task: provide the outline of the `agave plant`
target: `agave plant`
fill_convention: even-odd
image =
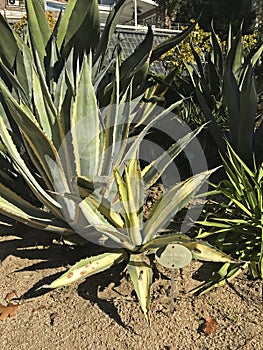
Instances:
[[[232,260],[202,243],[192,242],[186,237],[157,237],[159,228],[190,199],[209,175],[208,171],[190,179],[184,183],[173,186],[156,206],[155,215],[143,226],[141,212],[143,191],[153,184],[174,159],[194,137],[199,131],[191,132],[178,141],[141,171],[136,157],[141,141],[149,130],[172,110],[177,104],[159,113],[154,113],[155,102],[148,107],[138,98],[131,101],[133,94],[132,82],[141,77],[141,69],[146,69],[152,46],[152,32],[150,28],[144,40],[134,54],[121,62],[117,54],[114,61],[107,61],[107,47],[125,2],[120,0],[109,17],[104,30],[100,35],[97,1],[93,0],[87,5],[85,0],[70,0],[64,13],[58,20],[52,33],[49,27],[42,0],[26,0],[28,32],[22,40],[0,16],[0,61],[1,75],[0,84],[1,114],[0,118],[1,156],[2,168],[0,172],[0,213],[34,227],[58,233],[74,241],[78,235],[87,240],[106,245],[110,251],[104,255],[81,262],[66,275],[66,282],[75,280],[77,275],[84,276],[102,270],[123,259],[129,259],[128,267],[145,315],[149,320],[149,291],[151,279],[151,270],[146,262],[145,256],[160,246],[165,246],[170,242],[179,242],[185,245],[198,257],[227,261]],[[154,53],[156,58],[179,38],[167,42]],[[142,129],[136,132],[136,137],[130,136],[131,124],[143,125]],[[147,92],[152,99],[161,87],[156,87]],[[143,123],[138,118],[140,110],[144,111]],[[65,282],[53,282],[53,288]],[[142,280],[138,276],[138,268],[143,274]]]
[[[213,28],[211,32],[211,51],[202,62],[193,45],[192,50],[195,60],[195,65],[185,64],[194,86],[197,100],[207,121],[209,121],[208,128],[210,133],[221,152],[226,152],[226,146],[225,139],[228,139],[232,146],[242,159],[251,165],[253,156],[255,152],[254,146],[262,137],[263,123],[256,130],[257,114],[257,94],[254,74],[254,70],[263,50],[262,44],[251,50],[249,54],[245,55],[243,46],[242,35],[242,26],[234,38],[230,25],[228,39],[225,53],[218,40]]]
[[[140,85],[137,74],[146,64],[152,49],[152,32],[150,27],[145,39],[134,53],[121,63],[117,58],[109,62],[107,54],[110,41],[122,10],[125,5],[125,0],[119,1],[110,14],[103,32],[100,34],[98,3],[94,0],[87,5],[85,0],[70,0],[64,13],[59,18],[52,33],[44,9],[44,0],[26,0],[28,26],[26,35],[21,39],[0,15],[1,36],[0,41],[0,61],[1,77],[0,84],[1,138],[2,142],[1,153],[2,170],[0,174],[1,186],[1,212],[6,215],[35,227],[56,231],[66,235],[74,232],[65,219],[70,208],[62,209],[63,205],[70,207],[70,199],[60,199],[68,204],[58,203],[54,193],[61,190],[75,193],[81,187],[81,192],[90,192],[110,180],[113,165],[120,166],[126,151],[125,147],[128,142],[130,127],[134,117],[130,103],[132,92],[131,83],[134,79]],[[54,174],[53,163],[59,164],[59,170]],[[137,137],[137,142],[143,138],[146,130]],[[108,105],[102,116],[99,110]],[[133,102],[133,106],[138,104],[139,99]],[[159,48],[160,53],[161,55],[164,48]],[[168,46],[173,44],[170,38]],[[119,155],[113,159],[112,154]],[[177,37],[174,41],[182,40]]]
[[[214,248],[205,241],[197,240],[192,240],[186,235],[179,232],[166,235],[158,233],[179,210],[184,207],[207,179],[212,172],[207,170],[169,188],[155,204],[147,220],[143,220],[143,209],[145,185],[144,176],[148,169],[141,170],[138,158],[132,158],[124,165],[124,175],[121,174],[118,168],[113,169],[120,203],[119,209],[109,208],[113,213],[110,217],[104,214],[87,198],[79,203],[79,198],[75,199],[76,204],[80,206],[88,219],[96,230],[97,241],[115,248],[105,253],[82,260],[74,265],[64,274],[49,285],[43,286],[49,288],[55,288],[64,286],[107,269],[123,260],[127,261],[127,267],[142,309],[148,322],[150,321],[150,290],[153,275],[150,256],[156,254],[158,261],[164,261],[166,265],[172,267],[176,265],[175,259],[182,259],[171,254],[171,249],[178,245],[185,247],[192,253],[191,257],[198,260],[234,263],[236,260]],[[67,193],[61,194],[60,195],[67,198]]]
[[[262,194],[263,188],[263,164],[258,167],[255,163],[252,171],[228,143],[227,148],[227,154],[222,157],[225,171],[228,179],[222,181],[217,185],[212,185],[216,188],[209,195],[219,194],[226,199],[220,203],[217,203],[218,210],[214,214],[208,213],[204,221],[200,221],[201,227],[199,233],[196,237],[200,239],[207,239],[221,250],[237,259],[241,259],[244,262],[231,265],[225,263],[207,284],[206,283],[193,291],[197,293],[203,293],[218,285],[221,285],[230,280],[248,268],[254,278],[263,278],[263,198]]]

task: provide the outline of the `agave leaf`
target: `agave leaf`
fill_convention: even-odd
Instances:
[[[197,82],[195,77],[196,73],[195,69],[194,69],[193,65],[189,64],[184,60],[183,61],[184,67],[185,67],[191,79],[191,82],[196,89],[197,85]]]
[[[112,209],[112,205],[109,201],[102,197],[98,201],[97,197],[91,195],[91,196],[88,197],[89,202],[93,204],[115,227],[120,228],[124,228],[124,223],[121,217],[116,211]]]
[[[223,74],[223,61],[222,50],[219,43],[218,39],[214,30],[213,23],[212,21],[212,29],[210,39],[212,47],[211,56],[211,60],[214,64],[217,70],[218,74],[222,76]]]
[[[59,76],[54,93],[54,105],[59,114],[61,113],[63,104],[64,101],[69,88],[68,88],[67,84],[66,73],[66,66],[64,66]],[[71,100],[69,97],[69,101]]]
[[[88,59],[85,55],[83,62],[82,67],[77,84],[75,100],[73,104],[72,117],[72,142],[74,149],[77,172],[78,176],[87,176],[87,177],[98,174],[98,170],[100,158],[100,134],[101,130],[100,125],[97,102],[91,78],[91,54]]]
[[[209,85],[210,91],[210,95],[214,96],[215,100],[217,98],[221,98],[220,94],[221,92],[221,74],[218,74],[218,72],[214,63],[212,63],[210,56],[207,57],[208,71],[208,75],[210,83],[210,87]],[[220,103],[221,105],[221,100]]]
[[[136,47],[135,51],[122,62],[120,66],[119,77],[120,75],[120,92],[126,91],[130,84],[133,79],[134,81],[134,86],[141,85],[143,81],[144,77],[141,73],[144,72],[145,75],[148,70],[150,52],[151,52],[153,41],[153,34],[152,30],[150,26],[148,26],[148,30],[146,35],[143,41]],[[109,104],[110,97],[115,84],[114,80],[112,80],[107,86],[103,88],[100,99],[102,104],[106,106]],[[135,98],[141,92],[136,91]]]
[[[22,50],[23,59],[23,63],[26,79],[26,81],[24,85],[23,83],[23,88],[26,93],[25,96],[22,93],[23,100],[24,102],[28,101],[28,104],[31,108],[33,104],[32,98],[33,92],[32,83],[33,79],[32,76],[33,72],[32,61],[33,59],[32,54],[29,49],[27,45],[24,44]],[[14,79],[15,77],[19,83],[23,82],[18,75],[17,78],[15,75]],[[21,69],[20,67],[17,69]]]
[[[3,200],[5,200],[9,202],[16,207],[22,210],[22,211],[30,213],[30,216],[41,217],[48,217],[49,213],[44,211],[37,207],[33,205],[29,202],[24,199],[12,190],[1,183],[0,184],[0,194]]]
[[[43,90],[38,76],[34,69],[32,75],[32,87],[34,95],[34,102],[36,110],[39,120],[39,122],[44,132],[46,133],[50,140],[52,140],[52,134],[51,125],[48,114],[46,110],[46,108],[43,94]]]
[[[87,222],[92,225],[95,229],[103,234],[103,235],[116,242],[116,244],[122,247],[130,250],[134,250],[134,245],[130,241],[128,236],[123,232],[112,225],[99,211],[89,198],[87,198],[79,202],[78,205],[81,211]],[[84,228],[79,226],[81,223],[77,221],[70,223],[73,228],[74,227],[81,236],[83,231],[84,233]],[[88,236],[83,238],[89,239]]]
[[[0,16],[0,28],[1,32],[0,49],[0,56],[4,63],[8,68],[10,70],[14,69],[16,59],[19,55],[19,51],[17,42],[14,36],[14,34],[11,28],[8,24],[4,18],[1,13]]]
[[[31,189],[37,198],[54,212],[58,217],[62,216],[59,210],[60,206],[58,202],[53,199],[39,184],[34,177],[24,162],[19,153],[5,125],[4,121],[0,116],[0,134],[3,142],[6,146],[9,152],[10,156],[14,162]]]
[[[67,4],[66,8],[62,17],[60,21],[57,33],[57,45],[60,52],[63,47],[65,55],[69,55],[68,54],[74,42],[74,44],[76,49],[79,53],[81,57],[84,52],[88,53],[96,47],[99,39],[99,15],[98,2],[95,0],[89,0],[89,7],[86,0],[70,0]],[[83,33],[89,33],[89,35],[83,35]]]
[[[159,229],[169,222],[172,216],[173,216],[189,202],[189,201],[205,182],[214,170],[210,171],[205,171],[190,178],[180,183],[173,186],[166,192],[163,195],[154,205],[149,218],[144,226],[142,234],[144,238],[144,243],[153,239],[156,235]]]
[[[145,189],[139,162],[138,158],[134,159],[131,159],[125,169],[125,178],[127,189],[127,194],[129,201],[130,208],[131,212],[136,212],[137,216],[135,219],[135,222],[141,229],[142,225],[142,219],[143,219],[142,215],[144,200],[144,191]]]
[[[27,144],[31,149],[38,162],[35,165],[43,176],[43,179],[48,180],[47,186],[51,189],[53,189],[51,184],[52,182],[52,175],[47,163],[46,162],[47,157],[51,158],[59,164],[59,157],[55,148],[51,141],[47,136],[41,129],[39,125],[35,119],[35,117],[27,106],[18,103],[9,91],[6,85],[0,80],[0,89],[2,94],[5,98],[10,111],[12,112],[12,116],[15,121],[20,129]],[[62,178],[61,181],[65,181]]]
[[[112,203],[105,198],[105,197],[98,194],[94,192],[96,187],[97,189],[105,186],[108,182],[108,178],[103,177],[95,178],[93,181],[83,177],[79,177],[73,181],[77,181],[78,191],[79,194],[82,199],[88,197],[88,201],[92,203],[109,221],[113,223],[115,227],[122,228],[124,227],[124,223],[120,215],[112,209]]]
[[[236,80],[238,81],[239,76],[241,69],[243,57],[243,53],[242,34],[242,24],[237,34],[231,44],[230,50],[229,50],[226,61],[226,65],[231,69]]]
[[[100,58],[102,65],[103,63],[106,51],[109,46],[109,42],[110,42],[115,29],[119,21],[119,18],[123,10],[126,5],[126,0],[119,0],[115,5],[108,16],[105,26],[100,38],[96,51],[94,59],[94,63],[95,62]]]
[[[57,29],[57,46],[60,51],[62,49],[62,45],[65,44],[66,36],[68,36],[68,33],[67,35],[68,28],[70,24],[72,12],[76,10],[75,7],[78,2],[77,0],[73,1],[68,1],[68,3],[66,7],[62,17],[60,17],[59,25]],[[79,22],[77,26],[75,22],[76,29],[75,27],[76,31],[79,25]],[[73,30],[70,37],[74,34]],[[71,39],[68,37],[67,40],[68,41]]]
[[[240,109],[239,120],[238,141],[237,145],[239,153],[244,160],[251,162],[253,155],[253,147],[254,131],[255,123],[257,112],[257,94],[255,86],[254,77],[252,71],[252,67],[248,65],[248,69],[244,78],[240,95]]]
[[[262,56],[263,49],[263,45],[262,43],[253,55],[251,59],[251,63],[252,67],[254,67],[258,61],[261,56]]]
[[[71,125],[72,103],[73,98],[75,95],[75,85],[73,73],[73,50],[68,57],[64,66],[60,73],[54,94],[54,105],[57,112],[57,121],[60,125],[61,132],[64,137],[61,136],[61,139],[65,139],[63,138],[71,133]],[[66,152],[64,153],[68,154],[71,152]],[[66,146],[65,142],[62,143]]]
[[[127,258],[127,254],[125,250],[120,250],[118,251],[114,251],[106,253],[80,260],[79,262],[74,265],[65,273],[57,279],[47,286],[42,286],[49,288],[56,288],[65,286],[81,279],[86,278],[90,276],[98,273],[110,268],[111,266],[124,260]]]
[[[224,136],[222,131],[216,121],[215,117],[212,112],[207,103],[199,87],[197,87],[196,90],[196,95],[199,103],[202,109],[204,115],[206,119],[209,123],[208,124],[208,128],[219,149],[223,151],[224,151],[226,146],[225,145]]]
[[[103,165],[101,172],[108,175],[112,173],[112,167],[115,162],[116,156],[116,152],[115,148],[119,140],[119,137],[122,138],[122,133],[120,132],[120,128],[122,123],[121,121],[119,125],[119,113],[120,103],[119,99],[120,91],[120,85],[119,68],[118,59],[117,59],[115,71],[115,81],[113,87],[113,91],[111,96],[111,100],[108,107],[106,107],[106,112],[104,134],[105,132],[104,143],[104,153],[105,151],[102,167]]]
[[[173,161],[185,148],[201,131],[205,127],[206,123],[196,130],[192,132],[190,132],[171,146],[169,148],[166,152],[164,152],[156,159],[150,164],[143,169],[142,172],[143,179],[145,183],[145,187],[148,188],[154,184],[167,168]]]
[[[175,103],[168,107],[160,113],[159,112],[155,115],[153,119],[149,120],[147,124],[145,125],[143,129],[132,143],[125,156],[122,161],[123,163],[124,161],[132,159],[136,157],[136,153],[140,144],[142,140],[150,129],[152,127],[159,121],[161,120],[168,115],[169,115],[169,113],[182,104],[183,100],[183,98]]]
[[[52,182],[55,190],[58,194],[68,192],[70,191],[70,186],[64,174],[63,170],[60,165],[56,162],[50,157],[46,155],[45,157],[46,163],[47,163],[51,173],[52,178]],[[74,201],[70,198],[59,196],[57,196],[57,199],[60,204],[62,208],[63,216],[64,220],[70,223],[75,220],[77,210],[75,201]]]
[[[111,60],[105,67],[101,68],[97,67],[99,66],[99,63],[97,62],[93,63],[92,68],[92,81],[94,88],[95,93],[97,94],[99,91],[99,87],[104,78],[107,79],[107,73],[112,69],[113,71],[115,61]]]
[[[123,208],[126,226],[132,243],[136,246],[141,245],[142,241],[140,231],[142,224],[142,213],[143,203],[144,189],[142,181],[141,176],[138,160],[131,159],[127,167],[124,168],[125,174],[125,183],[122,179],[121,175],[117,169],[115,169],[114,173],[120,199],[120,202]]]
[[[115,166],[119,167],[126,153],[128,145],[133,142],[132,137],[129,136],[130,126],[134,118],[134,114],[132,110],[133,104],[136,102],[134,101],[131,102],[132,98],[132,83],[127,89],[123,95],[122,99],[120,101],[118,108],[118,126],[116,129],[116,139],[114,159]]]
[[[68,235],[74,232],[62,221],[54,220],[50,214],[48,213],[38,211],[37,208],[31,208],[29,203],[24,200],[20,198],[12,191],[8,189],[5,189],[5,194],[9,194],[13,196],[13,203],[0,195],[0,209],[2,214],[12,219],[23,223],[31,227],[36,228],[41,230],[45,230],[58,233],[62,235]],[[1,191],[4,189],[1,185]],[[35,213],[38,216],[34,216]]]
[[[172,234],[163,234],[159,236],[158,236],[146,243],[141,247],[140,251],[146,251],[150,253],[155,253],[155,251],[159,248],[166,246],[169,244],[176,243],[180,244],[181,243],[190,242],[191,238],[188,236],[179,232],[178,233]]]
[[[180,34],[170,38],[166,40],[160,44],[156,47],[154,49],[150,58],[150,62],[152,63],[154,61],[158,59],[165,53],[170,50],[177,45],[183,40],[184,40],[187,35],[193,30],[196,25],[197,21],[198,21],[199,17],[198,18],[194,23],[189,26],[183,31]]]
[[[150,309],[150,289],[152,282],[152,278],[153,274],[152,269],[147,263],[143,254],[131,254],[129,262],[127,266],[128,273],[129,273],[135,289],[138,298],[143,312],[148,323],[150,323],[150,317],[149,313]]]
[[[177,74],[177,69],[175,69],[167,73],[163,79],[159,80],[159,77],[155,77],[153,78],[157,79],[158,84],[155,86],[153,86],[154,90],[154,95],[161,98],[165,96],[166,93],[169,89],[175,78]],[[145,97],[146,99],[148,98],[146,97]],[[183,97],[182,95],[181,97]],[[179,93],[180,95],[180,92]]]
[[[223,92],[223,96],[228,112],[229,117],[228,118],[229,127],[230,129],[231,141],[233,145],[237,145],[238,139],[239,121],[240,99],[240,94],[238,85],[234,75],[231,69],[226,62],[225,74],[224,72]]]
[[[152,30],[150,26],[148,26],[148,30],[146,35],[144,39],[130,56],[121,64],[120,69],[120,80],[122,84],[122,81],[133,76],[135,72],[137,72],[147,60],[151,51],[153,42],[153,34]]]
[[[53,95],[52,97],[53,91],[52,93],[53,88],[52,87],[53,83],[51,81],[47,82],[46,72],[44,70],[41,66],[41,62],[40,61],[39,56],[36,52],[36,67],[39,78],[40,83],[43,91],[43,95],[45,103],[46,108],[50,115],[50,123],[53,128],[54,128],[55,122],[56,121],[55,116],[57,111],[53,101]],[[49,87],[48,85],[49,82]]]
[[[192,43],[190,43],[191,50],[194,57],[195,62],[198,68],[198,73],[200,76],[201,82],[201,84],[207,92],[208,88],[206,81],[205,76],[205,75],[202,62],[200,56],[196,50],[195,49]]]
[[[27,94],[29,92],[27,88],[27,78],[23,61],[22,55],[20,51],[20,45],[22,45],[22,41],[20,37],[14,33],[9,25],[2,15],[0,15],[0,30],[1,34],[0,41],[0,56],[5,66],[12,72],[16,69],[17,78],[20,83],[23,87]]]
[[[212,246],[206,242],[196,241],[192,241],[190,242],[180,243],[180,244],[189,249],[192,253],[194,259],[205,261],[220,262],[237,263],[237,260],[233,259],[229,256]]]
[[[23,87],[17,77],[3,64],[1,60],[0,61],[0,65],[2,70],[2,74],[5,75],[8,80],[8,84],[9,82],[11,84],[13,88],[13,92],[14,96],[21,97],[28,104],[30,104],[31,96],[32,98],[32,93],[30,93],[27,95]],[[32,62],[31,62],[31,66],[32,66]],[[32,57],[31,60],[29,60],[32,61]]]
[[[72,181],[76,181],[78,187],[81,192],[82,189],[83,193],[86,193],[86,196],[90,195],[96,189],[107,186],[108,185],[110,181],[110,177],[106,176],[93,176],[89,178],[87,177],[82,176],[78,176]]]
[[[40,58],[43,65],[43,60],[46,54],[46,47],[49,39],[51,35],[51,31],[45,14],[45,4],[43,0],[26,0],[25,2],[27,14],[28,26],[32,48],[33,53],[38,52]]]

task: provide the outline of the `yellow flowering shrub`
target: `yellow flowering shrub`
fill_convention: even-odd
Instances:
[[[27,15],[25,14],[21,19],[20,21],[13,24],[12,26],[16,32],[17,34],[22,35],[25,27],[27,24]],[[46,16],[48,20],[49,25],[51,29],[52,30],[53,30],[56,22],[56,20],[53,16],[52,12],[50,11],[46,11]]]
[[[175,69],[177,68],[179,72],[184,68],[183,62],[189,63],[194,63],[195,60],[191,48],[191,44],[193,45],[196,51],[201,58],[204,58],[206,54],[211,51],[210,32],[205,32],[197,23],[195,29],[179,44],[169,51],[162,55],[161,60],[165,68],[169,70]],[[257,32],[249,35],[243,35],[243,47],[245,51],[250,49],[254,47],[257,43]],[[226,41],[222,41],[218,35],[217,37],[220,45],[223,51],[228,47]],[[184,30],[185,26],[180,29]]]

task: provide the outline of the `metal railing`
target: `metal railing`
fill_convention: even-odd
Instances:
[[[116,28],[117,30],[126,32],[137,32],[146,33],[148,29],[148,27],[144,25],[139,25],[135,26],[135,25],[119,24]],[[183,30],[179,29],[168,29],[156,27],[153,24],[152,29],[154,34],[176,34],[181,32]],[[105,24],[106,23],[101,23],[101,28],[104,28]]]

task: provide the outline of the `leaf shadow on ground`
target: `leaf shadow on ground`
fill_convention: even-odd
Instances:
[[[105,252],[104,248],[89,242],[82,246],[71,246],[60,243],[58,234],[37,230],[17,222],[1,217],[0,232],[0,237],[4,239],[0,243],[0,261],[4,261],[8,256],[12,255],[19,258],[32,260],[32,264],[21,269],[16,270],[15,272],[42,270],[56,268],[65,267],[65,271],[79,260]],[[116,286],[120,285],[126,262],[115,265],[110,269],[95,275],[91,276],[83,282],[79,284],[78,291],[79,296],[98,306],[102,311],[113,319],[124,328],[128,328],[122,321],[112,300],[106,300],[99,297],[100,291],[102,291],[112,283]],[[39,297],[51,291],[49,288],[41,288],[45,285],[49,285],[54,280],[60,276],[63,272],[57,272],[46,277],[40,280],[24,293],[19,299],[26,300]]]
[[[70,265],[83,258],[103,252],[102,248],[89,242],[84,245],[75,245],[77,246],[63,244],[59,235],[54,233],[38,230],[22,224],[4,219],[9,225],[0,225],[0,236],[2,239],[0,243],[0,261],[4,261],[8,256],[12,255],[19,258],[32,260],[33,264],[24,268],[23,271],[32,271],[38,269],[42,269],[53,268]],[[37,259],[37,263],[33,261]]]
[[[65,270],[81,259],[102,253],[105,250],[101,247],[88,242],[83,246],[70,246],[59,243],[59,236],[48,232],[40,231],[19,223],[9,222],[10,226],[0,225],[0,237],[5,239],[0,244],[0,260],[2,261],[11,255],[24,259],[32,260],[32,264],[16,271],[16,272],[41,270],[65,267]],[[126,262],[115,265],[110,269],[95,275],[89,277],[83,282],[79,284],[77,291],[79,296],[85,300],[89,300],[92,304],[96,304],[101,311],[106,314],[118,324],[124,328],[128,327],[121,318],[114,302],[117,294],[111,298],[107,298],[101,297],[105,288],[114,285],[114,289],[120,285],[123,278],[126,278],[125,266]],[[50,289],[44,288],[40,288],[44,285],[48,285],[54,280],[60,276],[63,272],[56,272],[40,280],[36,283],[19,298],[25,300],[40,297],[45,294],[50,292]],[[215,263],[206,263],[199,268],[192,277],[199,281],[205,281],[210,277],[215,268]],[[154,268],[154,279],[166,279],[169,278]],[[133,291],[128,297],[134,299],[132,302],[137,299]],[[127,296],[119,296],[122,298]]]
[[[222,265],[222,263],[208,262],[203,262],[203,264],[193,273],[192,278],[197,281],[202,282],[208,282],[216,271],[220,270],[219,269]]]
[[[112,289],[116,294],[115,288],[121,285],[121,281],[125,276],[125,271],[126,262],[122,262],[113,266],[109,269],[92,276],[88,277],[85,281],[78,286],[78,293],[83,299],[88,300],[93,304],[95,304],[99,307],[101,311],[105,313],[119,325],[126,329],[129,329],[129,326],[125,324],[122,320],[120,316],[117,308],[114,304],[113,299],[115,298],[104,298],[100,296],[106,288],[113,286]]]

